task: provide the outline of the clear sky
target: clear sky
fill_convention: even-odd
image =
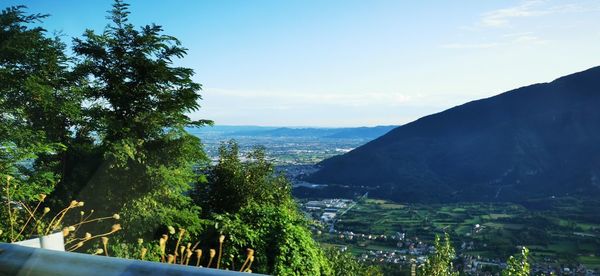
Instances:
[[[528,84],[550,81],[560,76],[600,65],[600,1],[519,0],[505,1],[464,1],[292,0],[279,1],[255,0],[130,0],[131,21],[137,25],[156,23],[164,27],[165,33],[178,37],[189,50],[189,55],[177,63],[195,69],[195,80],[203,84],[202,109],[191,116],[215,120],[216,124],[241,125],[312,126],[352,126],[402,124],[471,100],[487,97]],[[44,25],[47,29],[62,32],[66,40],[82,34],[85,28],[100,30],[107,24],[106,13],[113,2],[109,0],[3,0],[3,6],[22,4],[29,6],[29,11],[50,14]]]

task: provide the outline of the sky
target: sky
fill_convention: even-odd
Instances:
[[[210,119],[221,125],[312,126],[324,127],[398,125],[474,100],[488,97],[529,84],[552,81],[558,77],[600,65],[600,1],[521,0],[495,1],[458,0],[454,1],[316,0],[170,0],[130,0],[131,22],[138,26],[154,23],[164,26],[165,34],[176,36],[189,50],[186,57],[176,62],[178,66],[193,68],[195,72],[194,80],[203,85],[201,109],[189,115],[195,119]],[[107,25],[106,15],[112,4],[110,0],[83,1],[79,0],[3,0],[3,6],[24,4],[31,13],[46,13],[51,15],[42,25],[50,31],[60,33],[67,42],[83,33],[86,28],[100,31]]]

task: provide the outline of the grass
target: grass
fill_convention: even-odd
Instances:
[[[596,269],[600,268],[600,257],[596,256],[581,256],[576,259],[581,263],[586,264],[587,267],[591,269]]]
[[[541,260],[548,258],[553,261],[571,263],[577,261],[589,267],[600,267],[600,258],[594,255],[600,253],[600,238],[575,236],[574,232],[583,233],[600,236],[600,220],[597,215],[600,211],[600,202],[585,202],[571,198],[555,199],[547,205],[553,207],[540,210],[526,208],[519,204],[505,203],[464,203],[442,204],[400,204],[383,200],[371,199],[363,200],[353,209],[344,215],[336,225],[336,230],[346,230],[358,233],[381,235],[391,235],[397,232],[405,233],[408,238],[418,237],[422,241],[431,242],[435,234],[444,231],[450,232],[457,249],[464,243],[468,244],[472,242],[474,246],[470,249],[460,250],[465,254],[503,259],[517,252],[517,246],[528,246],[531,250],[532,256],[536,256]],[[348,245],[351,251],[363,252],[367,250],[392,250],[399,249],[395,246],[396,240],[384,244],[367,241],[364,247],[345,241],[333,241],[337,243]],[[478,224],[483,227],[475,231]]]

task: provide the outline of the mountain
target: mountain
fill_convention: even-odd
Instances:
[[[381,136],[385,134],[398,126],[377,126],[375,127],[367,127],[349,128],[345,128],[339,129],[335,132],[329,135],[325,136],[325,138],[363,138],[374,139]]]
[[[308,127],[304,128],[282,127],[274,129],[267,130],[245,131],[240,131],[233,134],[239,136],[251,136],[274,137],[322,137],[327,136],[333,134],[339,130],[332,128],[312,128]]]
[[[279,128],[277,127],[253,126],[242,126],[220,125],[212,125],[214,126],[192,127],[186,128],[187,131],[192,134],[203,135],[207,134],[229,136],[235,133],[242,132],[257,132],[273,130]]]
[[[354,128],[312,128],[308,127],[304,128],[282,127],[248,127],[226,126],[216,126],[214,127],[201,128],[198,132],[217,132],[223,135],[242,137],[299,137],[349,139],[367,139],[371,140],[383,135],[397,126],[356,127]]]
[[[490,98],[475,101],[434,114],[396,128],[385,135],[347,153],[322,161],[319,165],[320,169],[305,179],[314,183],[343,185],[370,191],[369,195],[402,201],[424,202],[471,201],[515,201],[552,196],[575,195],[600,196],[600,66],[560,78],[548,83],[536,84],[512,90]]]

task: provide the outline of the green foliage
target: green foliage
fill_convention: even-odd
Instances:
[[[507,262],[507,266],[502,272],[502,276],[526,276],[530,275],[530,266],[528,258],[529,254],[529,250],[525,247],[523,247],[520,255],[516,257],[510,256]]]
[[[123,225],[132,240],[142,236],[150,237],[165,223],[183,227],[194,233],[200,232],[203,226],[199,218],[199,210],[186,194],[191,185],[201,178],[195,168],[206,166],[207,161],[200,140],[184,131],[186,126],[198,126],[211,122],[204,120],[192,121],[186,114],[199,108],[201,85],[192,81],[193,70],[172,65],[174,60],[185,56],[186,51],[174,37],[162,34],[161,26],[150,25],[137,29],[128,22],[127,4],[117,0],[110,14],[111,23],[100,35],[88,30],[82,38],[75,39],[73,49],[76,58],[70,59],[65,54],[65,46],[59,39],[47,37],[44,29],[30,26],[45,18],[45,15],[26,15],[22,6],[5,9],[0,16],[0,177],[13,176],[12,186],[3,188],[10,192],[12,199],[30,201],[39,194],[54,191],[46,204],[56,209],[69,204],[72,199],[82,200],[100,215],[122,213]],[[11,220],[3,210],[0,215],[2,223]]]
[[[0,227],[6,230],[9,223],[18,228],[26,222],[19,219],[26,211],[17,207],[9,217],[10,202],[4,202],[9,199],[18,202],[36,201],[39,193],[49,193],[60,178],[58,173],[60,156],[65,148],[66,137],[70,134],[67,120],[77,116],[78,95],[69,91],[71,82],[66,68],[69,61],[64,54],[64,46],[57,38],[48,38],[44,29],[31,26],[47,16],[38,14],[27,15],[23,6],[5,8],[0,14],[0,178],[2,182],[2,208],[0,212]],[[5,231],[4,236],[0,235],[0,240],[10,240],[16,237],[9,237],[9,231]],[[10,184],[6,181],[8,177],[12,177]]]
[[[76,190],[80,199],[102,213],[122,212],[123,224],[131,238],[144,237],[149,239],[160,226],[169,223],[194,231],[199,231],[198,208],[193,207],[189,198],[185,194],[198,176],[193,166],[203,166],[207,161],[200,140],[185,131],[185,126],[206,124],[207,120],[193,121],[185,114],[198,109],[200,84],[192,82],[193,69],[173,66],[173,60],[184,57],[187,52],[176,38],[162,34],[162,28],[157,25],[148,25],[137,29],[128,22],[128,4],[116,0],[109,17],[112,22],[100,35],[88,29],[82,39],[75,39],[73,49],[79,60],[73,73],[86,79],[82,91],[87,103],[82,111],[86,119],[86,142],[95,141],[90,145],[81,147],[81,152],[71,152],[86,161],[72,166],[64,184],[70,190]]]
[[[329,262],[318,245],[312,238],[305,219],[299,211],[291,196],[289,183],[282,177],[274,174],[273,166],[266,160],[263,149],[258,149],[249,154],[245,161],[240,160],[237,144],[233,141],[221,146],[220,161],[208,173],[208,184],[199,184],[195,196],[196,201],[203,209],[205,216],[214,222],[214,227],[205,234],[214,237],[221,233],[225,235],[228,246],[224,255],[234,257],[224,259],[224,267],[233,267],[243,262],[245,248],[255,249],[255,260],[251,270],[258,272],[279,275],[327,275],[331,273]]]
[[[129,259],[141,259],[141,254],[142,248],[146,248],[147,250],[143,260],[159,262],[161,253],[158,243],[154,242],[150,242],[134,243],[116,238],[115,240],[110,240],[107,246],[107,253],[102,253],[114,257]],[[99,240],[94,247],[88,250],[88,253],[94,253],[96,249],[101,249],[102,245]]]
[[[332,267],[332,275],[339,276],[360,276],[367,275],[371,276],[378,275],[383,275],[381,269],[376,266],[368,265],[362,263],[355,258],[351,253],[347,252],[343,252],[336,248],[332,247],[325,250],[325,253]]]
[[[432,255],[428,256],[428,258],[421,269],[421,275],[433,276],[452,275],[459,275],[459,273],[454,270],[452,261],[455,257],[455,251],[451,243],[448,233],[445,233],[443,244],[438,234],[436,235],[434,243],[435,251]]]
[[[324,252],[312,238],[306,222],[291,196],[291,186],[285,178],[277,174],[261,148],[251,152],[244,161],[240,160],[238,146],[233,142],[222,146],[220,163],[210,168],[200,140],[185,131],[185,127],[211,124],[206,120],[193,120],[186,115],[199,109],[201,85],[192,80],[193,69],[174,66],[173,61],[185,57],[186,51],[176,38],[163,34],[162,28],[155,24],[136,28],[128,21],[128,5],[120,0],[116,0],[109,17],[111,22],[101,34],[88,29],[82,38],[73,39],[73,60],[65,56],[65,46],[59,39],[47,37],[44,29],[29,26],[46,17],[43,15],[26,15],[21,7],[7,8],[0,15],[0,178],[12,180],[3,186],[3,206],[14,207],[11,200],[34,203],[40,193],[52,193],[48,201],[39,204],[58,211],[73,200],[75,206],[84,206],[95,210],[96,215],[109,218],[116,212],[124,229],[110,238],[107,255],[138,259],[142,246],[148,249],[146,259],[158,261],[160,248],[154,243],[135,243],[138,238],[150,240],[163,233],[167,224],[186,229],[189,239],[203,237],[210,241],[203,246],[215,248],[216,237],[222,234],[226,236],[222,267],[239,268],[245,257],[246,247],[256,250],[252,271],[282,275],[330,275],[334,273]],[[1,211],[0,227],[22,223],[16,214]],[[95,253],[102,245],[89,243],[84,248],[76,244],[71,248]],[[107,225],[86,225],[76,229],[97,233]],[[352,263],[368,275],[377,272],[358,263]],[[57,221],[83,219],[72,212]],[[13,240],[14,233],[2,232],[1,240]],[[195,203],[190,196],[191,183],[198,183],[193,193]],[[335,259],[343,264],[337,268],[342,271],[345,257],[339,256]]]
[[[249,153],[246,157],[247,162],[242,162],[239,157],[239,147],[234,141],[230,141],[226,144],[222,144],[219,149],[220,160],[218,164],[210,169],[207,175],[208,181],[208,185],[199,187],[197,196],[206,212],[219,213],[225,212],[234,213],[238,211],[243,207],[251,203],[280,205],[292,203],[290,195],[291,187],[285,177],[275,174],[273,165],[266,160],[264,149],[259,147]]]
[[[235,260],[243,260],[243,252],[239,249],[251,248],[255,250],[255,261],[253,267],[253,271],[278,275],[317,275],[326,274],[329,269],[329,265],[318,245],[312,238],[304,220],[295,209],[283,208],[272,205],[260,205],[253,203],[244,207],[235,214],[214,215],[214,220],[216,224],[215,230],[226,235],[229,247],[224,254],[236,256]],[[225,260],[226,267],[231,265],[231,260]]]

